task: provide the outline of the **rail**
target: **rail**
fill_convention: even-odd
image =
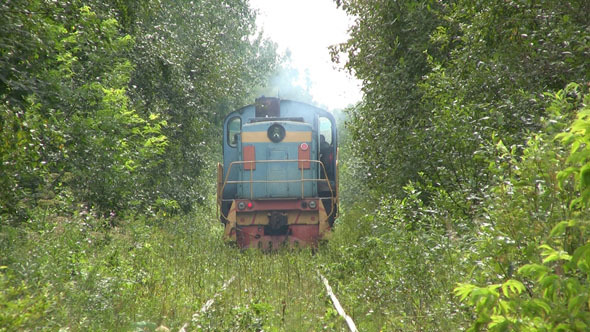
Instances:
[[[201,308],[199,312],[194,313],[191,320],[194,322],[198,320],[202,315],[206,313],[213,304],[214,302],[229,285],[230,284],[234,281],[235,277],[236,276],[232,276],[231,278],[224,283],[219,291],[213,295],[213,297],[206,302]],[[180,328],[179,332],[186,332],[186,328],[189,326],[189,322],[187,322]]]
[[[326,291],[330,298],[332,302],[334,307],[339,315],[344,319],[348,326],[348,327],[351,332],[359,332],[352,318],[348,315],[346,313],[332,289],[327,279],[318,271],[316,271],[324,285],[326,289]]]

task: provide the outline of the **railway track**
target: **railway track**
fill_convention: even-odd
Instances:
[[[333,306],[339,315],[343,318],[347,325],[348,329],[352,332],[359,332],[352,318],[348,315],[346,313],[340,302],[331,287],[327,278],[318,271],[316,271],[318,277],[323,284],[327,294],[329,296]],[[212,298],[205,302],[199,311],[195,312],[192,316],[192,321],[196,321],[210,309],[216,301],[236,279],[237,277],[233,276],[225,282],[219,290],[214,294]],[[187,327],[189,326],[189,322],[187,322],[180,328],[179,332],[187,332]]]
[[[207,301],[205,303],[201,308],[199,311],[194,314],[193,313],[192,319],[195,320],[197,319],[208,311],[215,301],[227,288],[235,279],[235,276],[233,276],[225,282],[217,293],[215,293],[213,297]],[[181,328],[178,332],[186,332],[186,328],[187,328],[189,324],[187,321]]]
[[[344,309],[340,303],[338,299],[334,293],[327,279],[322,274],[318,272],[318,274],[324,285],[328,294],[332,301],[333,305],[338,313],[346,322],[348,327],[351,332],[356,332],[358,331],[354,322],[351,317],[347,315]]]

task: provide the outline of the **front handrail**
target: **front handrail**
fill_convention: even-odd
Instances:
[[[250,176],[249,180],[228,180],[230,174],[234,165],[239,165],[261,163],[285,163],[283,162],[291,163],[295,162],[299,163],[306,162],[315,163],[319,165],[323,171],[324,176],[327,174],[324,164],[318,160],[296,159],[292,160],[267,160],[245,161],[237,161],[231,162],[227,171],[222,189],[222,193],[226,184],[233,184],[246,183],[250,184],[250,199],[253,199],[253,195],[252,184],[257,183],[291,183],[302,182],[302,198],[304,198],[303,186],[304,182],[326,182],[328,185],[331,197],[334,197],[334,192],[328,178],[305,178],[304,173],[304,168],[301,168],[301,176],[299,179],[289,180],[253,180],[253,174],[254,170],[251,166],[249,170]]]
[[[294,183],[301,182],[301,198],[305,198],[304,193],[304,184],[307,182],[323,182],[327,183],[330,194],[331,202],[330,216],[334,212],[334,208],[335,202],[334,203],[335,194],[329,179],[327,178],[327,174],[324,163],[318,160],[298,159],[294,159],[292,160],[266,160],[244,161],[237,161],[231,162],[227,170],[223,184],[220,190],[221,194],[218,199],[218,207],[221,207],[222,198],[226,185],[231,184],[241,184],[248,183],[250,188],[250,199],[253,199],[253,185],[256,183]],[[298,179],[272,180],[253,180],[253,174],[254,170],[252,166],[249,169],[250,176],[248,180],[228,180],[234,165],[239,165],[261,163],[286,163],[284,162],[291,163],[293,162],[302,163],[308,162],[313,163],[317,163],[323,172],[325,178],[305,178],[304,173],[304,168],[300,166],[301,172],[301,177]]]

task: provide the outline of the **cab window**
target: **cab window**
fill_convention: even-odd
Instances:
[[[228,145],[232,147],[236,147],[238,142],[238,135],[240,134],[241,130],[241,118],[239,117],[235,117],[231,119],[230,119],[228,123],[227,134],[227,139]]]
[[[332,134],[332,122],[326,117],[319,117],[319,123],[320,135],[325,139],[325,143],[329,144],[327,145],[332,145],[332,139],[333,141]]]

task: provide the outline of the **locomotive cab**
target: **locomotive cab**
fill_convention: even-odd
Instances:
[[[337,140],[335,123],[331,114],[318,108],[302,103],[263,97],[256,100],[255,105],[250,105],[229,114],[224,121],[223,164],[218,166],[218,203],[221,219],[225,226],[224,238],[236,242],[240,248],[256,247],[268,249],[284,245],[297,246],[316,246],[318,240],[328,238],[337,212]]]

